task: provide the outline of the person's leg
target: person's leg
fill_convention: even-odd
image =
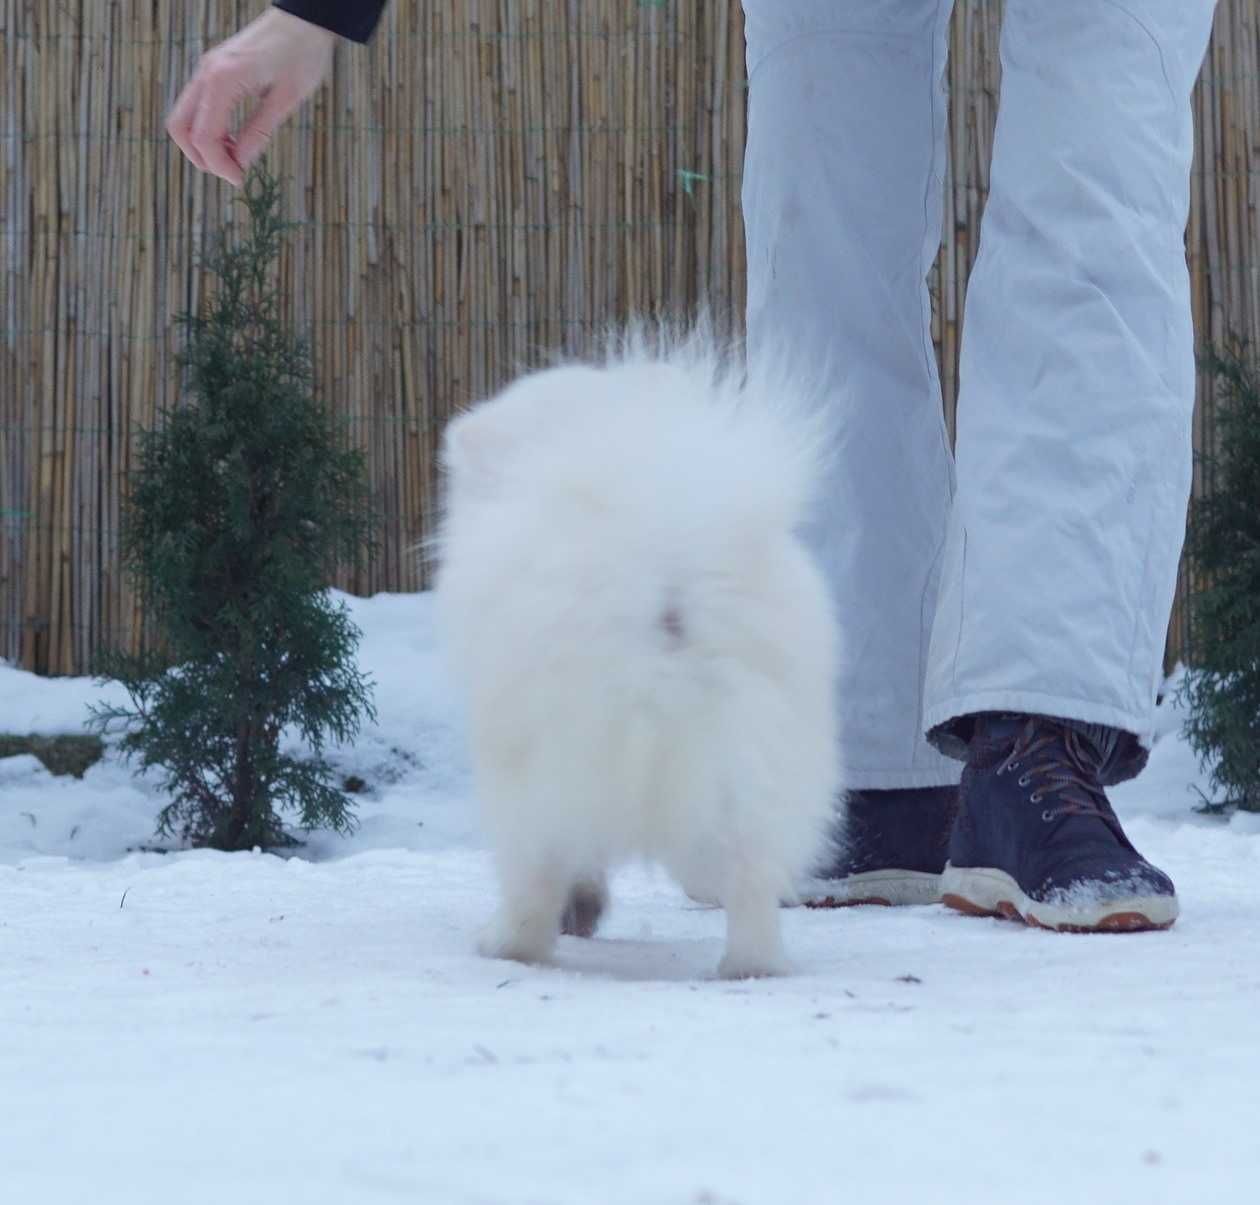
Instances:
[[[1140,6],[1109,0],[1008,0],[1002,43],[1003,81],[988,205],[966,307],[957,438],[957,489],[928,667],[926,721],[939,748],[969,759],[951,860],[1008,870],[1029,891],[1131,878],[1136,897],[1171,897],[1171,884],[1137,857],[1112,816],[1100,787],[1136,773],[1145,759],[1183,535],[1191,471],[1191,421],[1194,397],[1193,335],[1184,242],[1193,142],[1190,98],[1209,36],[1215,0],[1148,0]],[[1051,717],[1033,728],[1000,716]],[[1145,920],[1171,924],[1174,904]],[[1107,919],[1095,908],[1081,928]]]
[[[822,502],[809,534],[833,589],[841,625],[838,679],[843,797],[833,855],[801,889],[799,902],[822,906],[866,902],[896,904],[938,901],[947,841],[957,803],[958,768],[930,747],[923,737],[923,678],[952,484],[952,464],[943,419],[926,280],[940,243],[947,101],[944,85],[950,0],[745,0],[749,85],[749,127],[743,197],[748,249],[748,354],[790,357],[817,370],[836,418],[836,438]]]
[[[988,201],[978,257],[967,294],[957,435],[957,489],[928,668],[926,720],[937,741],[968,735],[960,717],[995,711],[1038,713],[1105,725],[1148,738],[1182,541],[1191,474],[1191,426],[1195,379],[1189,284],[1184,249],[1193,141],[1190,97],[1207,42],[1215,0],[1147,0],[1138,7],[1110,0],[1008,0],[1002,43],[1003,82]]]
[[[935,787],[957,783],[959,768],[928,745],[923,736],[922,686],[952,479],[925,281],[941,240],[946,100],[943,84],[950,0],[744,0],[749,84],[749,126],[743,194],[748,253],[748,336],[750,356],[784,354],[818,368],[838,417],[834,456],[811,537],[834,591],[843,634],[838,678],[844,787],[852,790]]]

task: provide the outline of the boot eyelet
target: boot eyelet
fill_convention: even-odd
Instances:
[[[1052,812],[1048,809],[1042,811],[1041,816],[1043,822],[1049,823],[1054,817]]]
[[[1028,774],[1023,774],[1018,780],[1018,785],[1022,787],[1028,786],[1030,779]]]
[[[1040,792],[1034,791],[1029,797],[1030,802],[1035,804],[1040,802],[1043,797]]]

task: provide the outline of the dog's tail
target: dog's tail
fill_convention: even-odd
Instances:
[[[823,384],[832,378],[825,364],[803,365],[772,344],[750,349],[745,340],[716,335],[712,322],[703,313],[688,325],[671,319],[639,320],[606,335],[602,345],[604,368],[662,361],[684,374],[694,383],[689,395],[702,402],[714,433],[712,451],[726,460],[725,473],[739,476],[743,509],[776,526],[794,526],[804,519],[814,502],[837,437],[837,416],[845,408],[834,405]]]

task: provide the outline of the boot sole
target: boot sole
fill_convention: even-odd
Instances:
[[[937,874],[891,869],[858,873],[836,879],[812,879],[805,884],[795,903],[808,908],[823,909],[869,905],[890,907],[932,905],[941,902],[941,876]]]
[[[941,903],[941,876],[937,874],[899,870],[882,870],[855,874],[835,879],[809,878],[794,896],[780,901],[782,907],[803,907],[821,909],[867,906],[891,907],[932,905]],[[697,893],[687,892],[690,899],[704,907],[715,908],[722,906],[717,900]]]
[[[947,907],[968,915],[1009,919],[1052,931],[1080,933],[1149,931],[1168,929],[1177,919],[1179,907],[1175,896],[1144,896],[1101,902],[1093,906],[1079,905],[1069,907],[1034,901],[1023,892],[1011,876],[995,868],[956,868],[948,863],[941,878],[942,901]]]

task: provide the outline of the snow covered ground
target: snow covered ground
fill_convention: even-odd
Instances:
[[[1183,917],[1168,933],[1080,938],[963,917],[939,908],[784,913],[797,976],[735,985],[711,977],[721,948],[722,914],[695,905],[652,869],[625,871],[616,884],[614,909],[597,941],[563,939],[555,968],[531,968],[474,957],[471,943],[493,900],[488,860],[478,843],[459,726],[434,645],[427,597],[348,600],[365,632],[361,661],[376,680],[380,722],[335,760],[369,783],[353,838],[317,833],[298,857],[147,852],[160,795],[110,756],[79,780],[52,777],[31,757],[0,759],[0,1201],[40,1203],[413,1203],[457,1205],[892,1205],[904,1203],[1236,1203],[1260,1197],[1260,818],[1197,816],[1192,784],[1207,788],[1170,707],[1146,774],[1113,794],[1134,842],[1178,881]],[[100,689],[87,680],[40,680],[0,665],[0,732],[75,732]]]

